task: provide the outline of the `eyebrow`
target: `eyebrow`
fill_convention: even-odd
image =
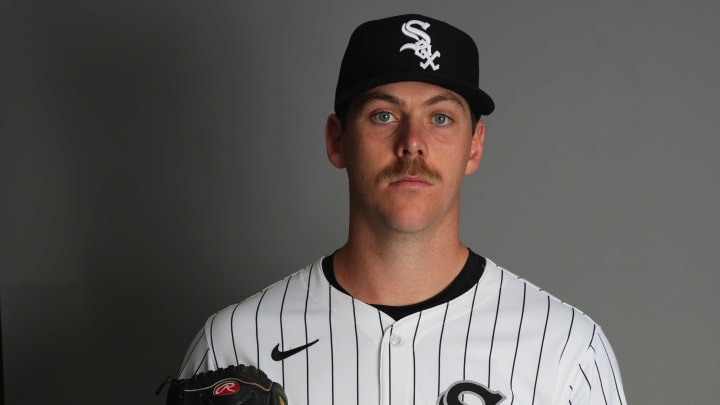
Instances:
[[[379,91],[370,91],[359,96],[358,97],[353,104],[356,109],[360,110],[366,105],[373,101],[384,101],[399,106],[403,106],[405,103],[400,99],[390,94]],[[456,103],[463,111],[467,112],[467,109],[460,98],[450,91],[447,91],[432,97],[424,102],[423,103],[424,106],[430,106],[441,102],[448,101]]]
[[[359,95],[353,103],[355,109],[360,110],[368,104],[373,101],[385,101],[392,104],[399,106],[403,105],[402,101],[398,98],[389,94],[379,91],[370,91]]]
[[[459,97],[450,91],[445,92],[437,95],[429,99],[422,104],[428,106],[436,104],[442,102],[446,101],[450,101],[456,103],[462,110],[467,112],[465,105]]]

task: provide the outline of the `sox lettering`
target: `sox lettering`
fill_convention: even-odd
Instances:
[[[491,391],[476,382],[470,381],[459,381],[450,386],[438,399],[437,405],[462,405],[466,404],[461,399],[462,394],[473,394],[482,399],[484,404],[485,405],[496,405],[503,401],[505,397],[499,393]]]
[[[431,38],[425,31],[431,24],[417,20],[411,20],[402,25],[402,30],[403,34],[415,40],[417,42],[404,44],[400,49],[400,52],[407,49],[413,50],[416,56],[426,61],[419,64],[424,70],[430,65],[435,72],[441,65],[433,63],[435,59],[440,56],[440,52],[432,50]]]

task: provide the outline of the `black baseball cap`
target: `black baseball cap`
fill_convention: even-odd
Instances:
[[[352,99],[365,91],[377,86],[402,81],[420,81],[440,86],[452,90],[464,97],[477,116],[490,114],[495,108],[492,98],[479,87],[479,58],[476,44],[468,34],[444,22],[428,17],[416,14],[407,14],[367,22],[357,27],[351,36],[342,61],[336,90],[334,108],[339,114],[346,109]]]

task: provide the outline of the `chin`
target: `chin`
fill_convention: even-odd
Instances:
[[[434,221],[426,215],[413,215],[407,212],[405,212],[399,215],[396,215],[386,221],[391,229],[397,232],[411,234],[423,231],[429,228]]]

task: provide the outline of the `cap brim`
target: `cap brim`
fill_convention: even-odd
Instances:
[[[356,97],[362,93],[375,87],[395,82],[416,81],[432,84],[452,90],[465,98],[473,112],[477,115],[487,115],[493,112],[495,108],[494,102],[490,96],[482,90],[468,83],[446,76],[441,75],[436,73],[428,74],[421,72],[396,72],[376,77],[359,83],[347,90],[336,98],[335,103],[335,107],[336,111],[349,103]]]

